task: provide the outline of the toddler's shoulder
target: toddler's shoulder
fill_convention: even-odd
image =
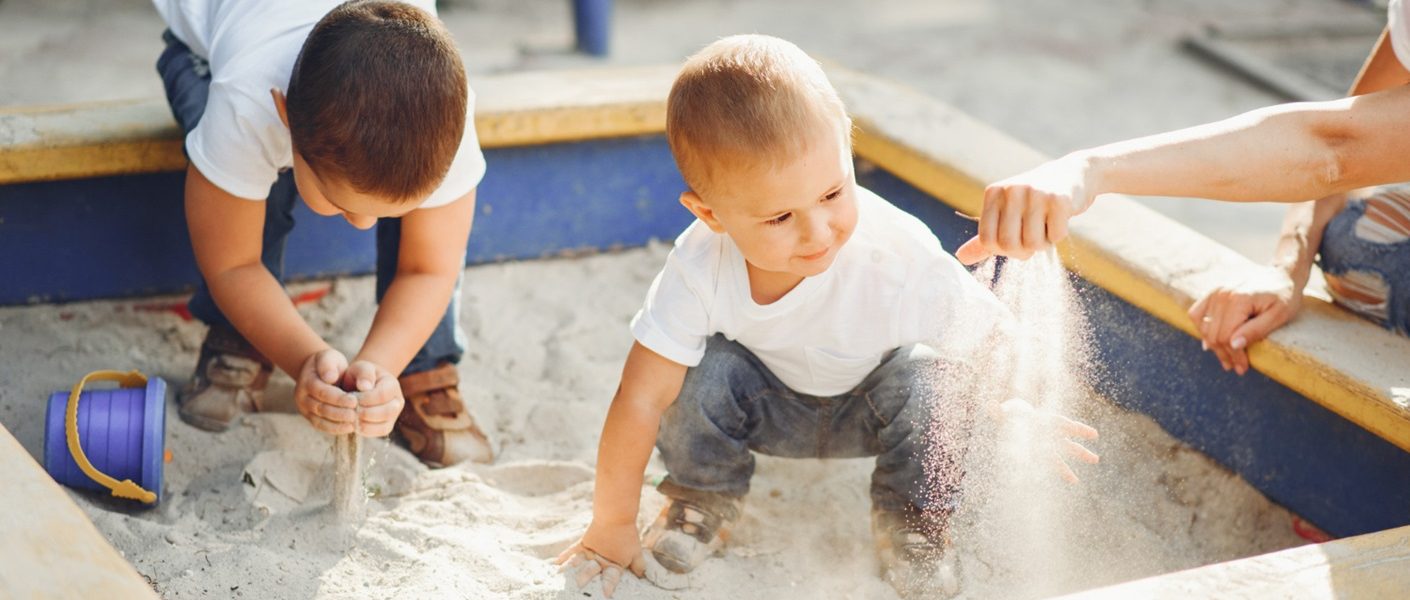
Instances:
[[[859,185],[857,189],[859,215],[865,229],[867,243],[879,246],[893,254],[898,259],[909,262],[926,262],[945,254],[940,242],[928,226],[916,217],[897,207],[875,193]]]

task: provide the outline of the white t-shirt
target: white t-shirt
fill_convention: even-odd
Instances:
[[[923,223],[866,189],[857,186],[858,222],[854,233],[826,272],[806,279],[777,302],[760,306],[752,300],[744,258],[729,236],[715,233],[698,220],[681,234],[630,326],[637,342],[668,359],[690,367],[700,363],[708,337],[718,332],[748,348],[787,386],[797,392],[820,396],[844,394],[861,382],[890,350],[913,343],[929,343],[946,356],[967,358],[1007,312],[989,290],[985,289],[949,254]]]
[[[1389,35],[1395,55],[1406,69],[1410,69],[1410,4],[1402,0],[1390,0],[1388,7],[1388,17]]]
[[[173,34],[198,55],[208,59],[212,75],[206,109],[200,121],[185,139],[190,161],[216,186],[237,197],[263,200],[282,169],[293,167],[290,133],[280,119],[269,90],[286,91],[294,63],[313,25],[343,0],[153,0]],[[428,208],[450,203],[474,189],[485,172],[485,162],[478,143],[473,120],[474,95],[471,91],[465,132],[458,152],[443,182],[419,207]],[[434,0],[415,0],[407,2],[436,15]]]

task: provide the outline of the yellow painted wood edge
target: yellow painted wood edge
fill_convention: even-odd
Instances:
[[[4,426],[0,425],[0,498],[0,551],[0,598],[113,598],[156,599],[157,595],[142,577],[108,542],[67,494],[22,447]]]
[[[476,84],[484,89],[476,104],[475,124],[482,148],[486,149],[661,134],[665,128],[665,97],[676,66],[513,74],[487,77]],[[186,168],[179,134],[162,99],[145,99],[63,105],[8,107],[0,111],[0,185],[37,181],[174,171]]]
[[[1267,340],[1249,348],[1251,365],[1269,377],[1410,453],[1410,420],[1390,406],[1389,401],[1380,391],[1348,377],[1298,349]],[[950,165],[944,164],[868,129],[866,116],[854,114],[859,125],[853,142],[856,155],[881,167],[921,190],[967,214],[974,215],[982,209],[984,184]],[[1075,234],[1059,246],[1064,263],[1085,279],[1109,291],[1166,323],[1192,336],[1196,334],[1185,310],[1191,299],[1176,297],[1109,257],[1104,251]],[[1305,310],[1315,313],[1340,310],[1314,298],[1307,298]]]

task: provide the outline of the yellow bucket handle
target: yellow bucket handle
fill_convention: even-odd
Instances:
[[[77,422],[78,404],[84,386],[90,381],[114,381],[124,388],[142,387],[147,384],[147,377],[136,370],[126,372],[107,370],[101,370],[88,373],[72,389],[66,409],[66,439],[69,450],[74,460],[81,470],[90,478],[101,485],[111,490],[113,496],[136,500],[149,504],[156,503],[156,494],[129,480],[118,481],[99,470],[91,464],[80,444]]]

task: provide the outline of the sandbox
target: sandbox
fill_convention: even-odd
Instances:
[[[167,433],[174,460],[167,467],[167,500],[145,511],[93,495],[78,495],[79,503],[107,537],[164,598],[270,597],[582,597],[548,560],[579,536],[588,521],[597,435],[631,338],[626,325],[665,255],[659,245],[615,254],[469,268],[463,317],[471,351],[461,369],[474,410],[498,444],[498,464],[430,471],[403,449],[378,441],[367,444],[368,518],[345,540],[327,520],[332,438],[313,431],[295,414],[249,416],[227,432],[213,435],[172,419]],[[1069,539],[1053,541],[1065,556],[1052,558],[1062,580],[1025,581],[1037,566],[1016,561],[994,505],[977,473],[954,535],[967,597],[1013,597],[1020,582],[1033,594],[1067,592],[1269,552],[1304,543],[1291,530],[1291,516],[1232,473],[1167,434],[1149,418],[1094,399],[1074,406],[1106,435],[1095,447],[1105,463],[1079,471],[1086,483],[1063,491],[1066,510],[1056,515]],[[690,577],[688,590],[667,591],[638,580],[621,588],[622,598],[721,597],[889,597],[890,588],[877,577],[868,524],[870,460],[812,461],[762,460],[737,536],[726,554]],[[0,360],[22,372],[0,411],[24,445],[34,445],[36,403],[25,401],[74,373],[117,360],[179,382],[192,367],[203,327],[170,312],[134,312],[132,300],[0,309],[7,344]],[[371,280],[367,277],[335,280],[327,297],[302,309],[337,344],[356,344],[373,312]],[[654,491],[644,487],[643,519],[651,519],[662,503]],[[64,349],[54,354],[27,351],[48,343]]]
[[[323,520],[330,444],[290,415],[255,415],[218,437],[169,420],[165,500],[146,512],[88,495],[72,495],[107,540],[165,597],[582,597],[547,562],[587,524],[596,436],[630,338],[625,325],[665,254],[660,244],[618,254],[609,251],[673,237],[690,219],[673,201],[681,186],[661,136],[664,91],[673,69],[514,75],[483,82],[477,122],[490,164],[468,257],[470,263],[588,254],[580,258],[475,267],[467,272],[464,323],[472,342],[462,370],[467,395],[501,451],[496,466],[425,471],[398,448],[368,443],[369,517],[354,534],[334,530]],[[1093,398],[1076,406],[1103,431],[1103,466],[1083,470],[1086,485],[1061,492],[1061,551],[1050,566],[1015,561],[989,496],[971,495],[954,533],[968,595],[990,597],[1068,592],[1283,549],[1303,542],[1291,532],[1293,514],[1336,537],[1374,532],[1410,524],[1410,383],[1403,367],[1410,343],[1315,302],[1298,322],[1251,350],[1256,371],[1243,379],[1223,372],[1186,332],[1182,308],[1202,290],[1248,266],[1246,261],[1121,198],[1109,198],[1073,225],[1074,240],[1062,249],[1094,328],[1095,359],[1103,368]],[[7,278],[0,304],[37,304],[0,310],[1,422],[32,456],[38,456],[42,399],[93,368],[141,368],[179,385],[190,374],[202,330],[174,309],[196,277],[180,220],[180,144],[160,104],[139,102],[107,107],[62,107],[0,114],[0,261]],[[735,545],[676,592],[637,582],[622,588],[622,597],[885,597],[891,590],[875,576],[866,519],[866,461],[762,461]],[[974,211],[982,184],[1035,164],[1041,157],[991,129],[894,84],[836,70],[831,74],[857,121],[858,181],[929,223],[950,249],[973,231],[953,210]],[[303,279],[367,273],[371,265],[371,237],[304,215],[288,251],[288,272]],[[323,299],[302,305],[315,329],[351,348],[371,317],[370,281],[343,277]],[[0,590],[46,590],[32,583],[72,570],[72,557],[43,555],[0,575]],[[28,495],[0,495],[0,503],[59,510],[70,501],[52,486]],[[659,498],[644,488],[643,519],[659,507]],[[103,542],[80,535],[70,548],[97,548]],[[314,282],[294,292],[315,299],[324,284]]]

